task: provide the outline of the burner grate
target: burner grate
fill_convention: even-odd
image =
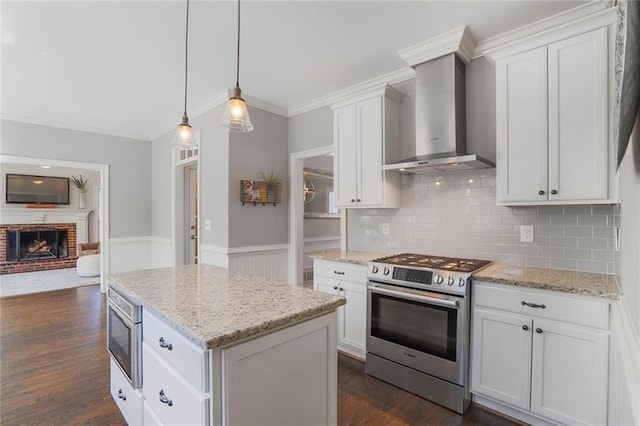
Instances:
[[[446,257],[421,254],[416,254],[402,253],[404,254],[392,255],[372,260],[377,262],[393,264],[403,266],[409,266],[426,267],[461,272],[473,272],[491,263],[490,261],[473,259],[450,258]]]

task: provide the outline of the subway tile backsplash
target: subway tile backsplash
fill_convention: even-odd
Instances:
[[[603,273],[618,273],[618,258],[614,251],[614,228],[620,209],[611,205],[515,207],[496,207],[496,187],[495,168],[434,174],[402,176],[401,209],[354,209],[348,211],[348,247],[352,250],[376,251],[390,253],[411,252],[492,260],[524,265]],[[520,242],[520,225],[534,225],[534,243]],[[390,223],[390,234],[382,234],[382,223]]]

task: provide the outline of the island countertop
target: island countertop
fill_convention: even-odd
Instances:
[[[346,303],[345,298],[295,286],[276,279],[265,278],[231,271],[215,266],[201,264],[110,274],[108,278],[109,286],[124,293],[201,347],[210,349],[225,346],[312,318],[329,312]]]

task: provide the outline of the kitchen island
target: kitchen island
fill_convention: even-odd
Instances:
[[[142,389],[125,389],[134,396],[123,401],[122,382],[112,361],[112,394],[123,414],[133,412],[127,423],[161,424],[335,424],[337,411],[336,309],[345,303],[344,298],[297,287],[280,281],[239,273],[208,265],[191,265],[109,275],[109,286],[143,308],[142,323]],[[140,408],[126,409],[120,405],[140,400]]]

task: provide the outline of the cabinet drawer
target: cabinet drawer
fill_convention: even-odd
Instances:
[[[519,287],[499,284],[483,281],[473,281],[472,299],[474,307],[479,306],[497,309],[535,317],[544,318],[586,326],[604,329],[609,329],[609,303],[604,300],[600,301],[596,298],[588,298],[584,296],[567,294],[547,290],[531,289],[524,290]],[[532,307],[522,303],[544,305],[544,307]]]
[[[208,392],[209,388],[209,380],[208,367],[209,351],[199,347],[180,334],[180,333],[146,310],[143,310],[143,340],[183,375],[190,383],[194,387],[204,393]]]
[[[128,425],[132,426],[142,424],[142,412],[143,400],[140,392],[133,389],[125,376],[114,361],[110,358],[110,392],[119,409]]]
[[[151,409],[149,405],[145,400],[143,403],[143,416],[144,424],[145,426],[158,425],[162,425],[162,424],[155,414]]]
[[[146,402],[153,413],[162,424],[181,424],[198,425],[209,424],[209,399],[203,396],[189,385],[185,379],[160,356],[155,350],[143,342],[143,378],[144,384],[143,391]]]
[[[349,281],[359,283],[366,285],[367,279],[367,267],[363,265],[358,265],[341,262],[335,262],[319,260],[314,260],[314,275],[335,279]]]

